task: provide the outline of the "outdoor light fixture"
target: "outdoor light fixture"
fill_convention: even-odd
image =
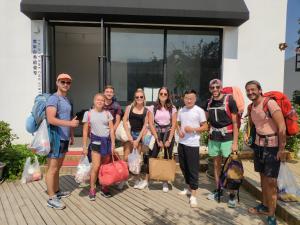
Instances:
[[[282,52],[284,50],[289,46],[285,43],[279,43],[279,48]]]

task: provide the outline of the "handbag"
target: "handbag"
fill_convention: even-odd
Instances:
[[[121,121],[116,130],[115,135],[116,135],[116,139],[123,142],[127,142],[128,141],[128,137],[125,130],[123,123],[123,121]],[[130,130],[130,123],[128,123],[128,127]]]
[[[152,158],[150,158],[149,161],[149,175],[150,179],[160,181],[174,181],[175,177],[176,169],[176,163],[174,159],[153,158]],[[159,151],[163,151],[163,147],[162,149]],[[162,155],[164,154],[160,154],[158,155]]]
[[[100,166],[100,168],[98,176],[100,184],[104,186],[110,186],[110,185],[124,181],[128,179],[129,173],[127,163],[119,158],[119,156],[115,154],[116,155],[112,155],[112,162]]]

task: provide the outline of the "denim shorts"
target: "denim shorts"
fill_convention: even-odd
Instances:
[[[138,138],[138,137],[140,133],[140,131],[131,131],[131,135],[134,141],[135,140]]]
[[[278,177],[280,166],[280,160],[277,160],[277,154],[280,148],[276,147],[266,147],[254,145],[254,165],[255,171],[261,173],[267,177],[275,178],[279,178]]]
[[[58,152],[51,150],[50,151],[50,152],[47,157],[50,158],[63,158],[65,155],[67,151],[68,153],[69,141],[67,140],[60,140],[60,145],[59,152]]]

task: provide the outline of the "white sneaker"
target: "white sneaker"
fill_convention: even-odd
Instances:
[[[191,193],[189,189],[185,188],[183,188],[185,189],[177,193],[180,195],[190,195]]]
[[[164,182],[163,185],[163,190],[162,188],[163,192],[165,192],[165,193],[169,191],[168,183],[166,182]]]
[[[190,198],[190,205],[193,209],[194,208],[198,206],[196,197],[192,196]]]
[[[142,180],[138,185],[137,189],[140,189],[141,190],[147,187],[148,185],[148,181],[146,180]]]
[[[125,181],[123,181],[119,183],[117,187],[118,190],[123,190],[124,184],[125,186]]]
[[[139,185],[142,181],[140,180],[136,180],[134,185],[133,188],[138,189]]]

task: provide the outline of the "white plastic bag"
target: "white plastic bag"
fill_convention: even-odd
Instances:
[[[90,173],[91,167],[87,156],[82,156],[77,167],[77,170],[75,176],[75,181],[78,183],[85,183],[89,181],[90,177]]]
[[[31,158],[29,157],[27,158],[25,163],[23,172],[22,174],[21,183],[29,183],[29,182],[41,180],[42,176],[39,163],[37,158],[35,155],[35,161],[32,165],[31,162]]]
[[[123,121],[121,121],[116,130],[115,135],[116,135],[116,139],[123,142],[127,142],[128,141],[128,137],[125,130],[123,123]],[[128,128],[130,129],[130,125],[131,124],[127,123],[128,124]]]
[[[142,159],[140,154],[139,153],[137,149],[133,149],[132,154],[131,152],[128,156],[128,163],[129,171],[134,174],[139,174],[141,170],[141,165]]]
[[[35,150],[38,155],[48,155],[50,151],[50,144],[48,132],[47,123],[45,118],[39,127],[29,148]]]
[[[281,162],[278,178],[277,182],[279,191],[279,198],[284,201],[299,201],[300,193],[300,189],[294,176],[292,172],[289,168],[285,162]]]
[[[147,145],[149,149],[152,150],[154,146],[155,142],[155,138],[151,133],[149,130],[143,138],[143,143],[146,147]]]

